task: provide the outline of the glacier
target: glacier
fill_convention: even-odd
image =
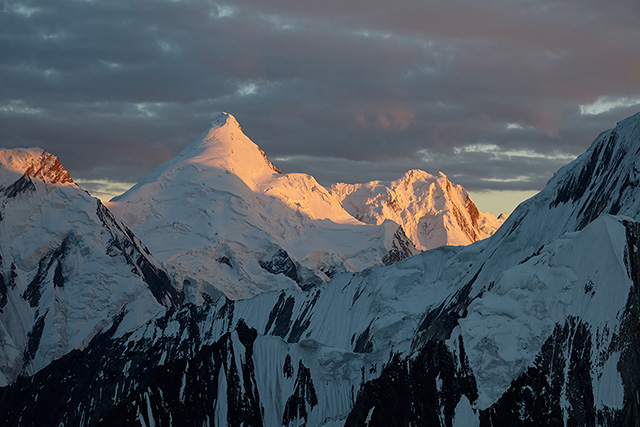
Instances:
[[[492,236],[469,245],[437,247],[386,266],[379,262],[354,272],[343,270],[311,287],[279,286],[241,298],[230,298],[220,293],[199,304],[181,303],[178,296],[157,299],[142,279],[139,297],[159,307],[157,313],[135,325],[117,316],[104,333],[97,334],[81,349],[65,354],[34,372],[25,372],[0,389],[0,419],[6,424],[156,425],[160,424],[229,425],[633,425],[640,416],[637,395],[640,378],[640,344],[637,332],[640,315],[640,195],[639,191],[640,117],[638,113],[599,135],[586,152],[554,175],[539,194],[521,204]],[[266,177],[280,175],[257,157],[271,172]],[[159,183],[158,176],[140,186]],[[135,223],[137,215],[124,221]]]

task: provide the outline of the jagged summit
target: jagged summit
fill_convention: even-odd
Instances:
[[[59,158],[38,147],[30,148],[0,149],[0,186],[4,186],[12,184],[21,176],[25,176],[49,184],[74,184],[69,173],[61,164]]]
[[[362,184],[335,184],[329,190],[339,198],[346,210],[357,219],[368,224],[380,224],[386,219],[390,219],[401,225],[416,247],[423,250],[445,245],[466,245],[485,238],[493,234],[505,219],[498,219],[488,213],[481,213],[462,186],[453,184],[443,172],[433,175],[418,169],[413,169],[405,173],[400,179],[393,181],[374,181]]]
[[[520,205],[496,235],[470,246],[436,248],[387,267],[377,266],[355,274],[335,274],[329,283],[304,292],[291,288],[238,301],[221,299],[198,308],[190,304],[164,313],[124,337],[98,336],[85,350],[72,352],[30,378],[20,378],[0,392],[0,419],[4,425],[171,424],[178,420],[185,424],[248,425],[390,425],[402,424],[469,426],[510,425],[634,426],[640,418],[638,395],[640,380],[640,297],[640,118],[640,114],[601,135],[587,152],[555,175],[542,192]],[[202,182],[193,181],[180,193],[155,194],[176,196],[162,221],[154,221],[165,246],[177,245],[181,233],[203,234],[212,213],[221,211],[234,218],[215,231],[246,245],[255,236],[261,215],[270,214],[266,222],[276,222],[280,215],[256,192],[248,199],[219,190],[208,200],[221,202],[202,211]],[[85,245],[52,263],[25,256],[13,259],[29,263],[34,274],[50,265],[55,296],[68,289],[70,267],[87,266],[76,258],[84,252]],[[228,239],[226,255],[210,252],[192,267],[231,271],[240,264]],[[431,176],[435,183],[413,172],[411,179],[401,179],[383,187],[390,190],[422,184],[435,190],[448,188],[443,175]],[[269,269],[294,277],[295,269],[283,250],[274,250],[261,264]],[[52,335],[36,321],[14,356],[30,355],[33,341]],[[5,257],[2,284],[18,281],[29,288],[33,275],[14,269]],[[299,212],[286,218],[291,240],[314,228],[299,227]],[[20,229],[3,218],[0,236]],[[57,265],[61,265],[65,286],[55,286]],[[42,212],[31,207],[7,217],[22,220],[21,212]],[[60,300],[51,298],[50,318]],[[146,210],[166,200],[152,199]],[[4,301],[21,300],[17,291]],[[316,232],[306,244],[324,235]],[[69,306],[79,300],[73,292]],[[45,351],[53,346],[45,339]]]
[[[96,199],[76,185],[58,158],[39,148],[0,150],[0,387],[21,375],[34,373],[52,361],[73,350],[84,348],[93,337],[112,327],[112,333],[118,328],[121,333],[131,331],[167,307],[178,304],[179,298],[167,275],[141,242]]]
[[[198,285],[198,292],[204,290],[213,297],[216,292],[208,284],[223,290],[228,297],[235,299],[248,297],[265,290],[297,287],[320,282],[341,271],[358,271],[379,263],[396,261],[414,253],[415,249],[395,223],[390,223],[376,227],[367,226],[346,212],[339,201],[310,175],[298,173],[282,174],[266,157],[265,153],[245,135],[232,115],[224,113],[213,119],[210,127],[176,157],[162,165],[123,195],[115,198],[109,203],[110,208],[138,234],[143,238],[153,252],[173,271],[179,286]]]

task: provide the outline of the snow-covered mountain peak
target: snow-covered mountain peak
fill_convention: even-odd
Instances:
[[[224,112],[213,120],[210,127],[173,159],[160,166],[147,177],[124,194],[111,200],[109,207],[140,236],[173,273],[179,286],[198,286],[198,290],[215,297],[216,291],[208,285],[223,291],[231,299],[245,298],[268,289],[286,289],[326,280],[338,271],[358,271],[378,263],[391,263],[414,253],[415,249],[396,225],[373,227],[361,223],[344,210],[339,200],[311,176],[299,173],[283,174],[268,160],[264,152],[244,134],[233,116]]]
[[[132,202],[164,188],[163,192],[167,193],[171,188],[183,194],[187,185],[195,185],[198,191],[205,191],[208,195],[212,189],[239,195],[254,193],[264,194],[273,199],[277,199],[289,208],[313,219],[327,219],[339,223],[359,224],[342,207],[339,201],[334,197],[311,176],[298,173],[284,174],[269,161],[264,151],[243,133],[239,124],[231,114],[223,113],[212,120],[210,127],[173,159],[163,164],[124,194],[113,199],[111,206],[123,201]],[[132,223],[133,218],[124,218]],[[169,195],[173,199],[177,194]]]
[[[72,350],[82,348],[94,337],[112,327],[122,333],[133,330],[167,307],[177,305],[180,299],[168,276],[148,250],[101,202],[76,185],[58,158],[39,148],[0,150],[0,386],[7,384],[22,374],[31,374]]]
[[[61,164],[59,158],[38,147],[27,148],[5,149],[0,150],[0,186],[4,187],[15,183],[20,177],[24,176],[44,182],[48,184],[55,184],[59,185],[68,184],[75,184],[71,178],[69,173]]]
[[[499,252],[503,251],[504,241],[519,240],[532,252],[567,233],[581,230],[602,214],[627,216],[640,221],[640,194],[637,190],[640,185],[640,113],[618,122],[616,127],[600,134],[586,152],[558,171],[549,181],[547,185],[540,193],[519,205],[509,217],[492,242]],[[503,255],[506,260],[510,255],[507,249]],[[544,220],[545,225],[541,228],[540,223]]]
[[[208,186],[237,180],[236,175],[223,173],[205,184],[193,163],[173,182],[161,181],[124,199],[120,207],[150,215],[140,228],[163,249],[177,252],[166,260],[184,280],[185,296],[195,276],[255,285],[244,296],[266,289],[283,289],[235,302],[222,298],[198,308],[191,304],[164,312],[126,336],[98,335],[85,350],[74,351],[29,378],[19,378],[8,387],[0,387],[0,418],[2,425],[170,424],[263,425],[590,425],[622,426],[638,424],[640,275],[640,119],[640,114],[601,134],[589,150],[554,176],[542,192],[522,204],[493,237],[469,246],[437,248],[386,267],[376,266],[350,276],[330,263],[341,255],[327,249],[302,257],[294,252],[317,247],[319,239],[348,244],[360,252],[363,242],[354,240],[353,228],[310,219],[266,190],[262,193],[239,186],[243,193]],[[76,230],[79,216],[57,215],[30,205],[0,220],[0,234],[8,244],[0,252],[0,289],[7,288],[4,313],[18,300],[29,329],[5,321],[8,330],[20,338],[18,346],[0,336],[5,354],[39,367],[52,348],[52,324],[70,338],[78,336],[56,318],[81,305],[99,302],[92,293],[81,299],[72,287],[77,270],[93,282],[95,274],[87,265],[104,266],[119,249],[85,251],[76,239],[63,239],[57,250],[21,269],[25,256],[5,256],[25,245],[13,245],[23,212],[39,214],[31,223],[71,224]],[[463,190],[441,174],[412,171],[396,181],[338,185],[332,189],[390,227],[386,213],[419,212],[439,203],[450,209],[435,213],[444,228],[482,217]],[[308,275],[312,262],[332,280],[301,291],[278,281]],[[304,181],[293,175],[273,175],[276,193],[293,199],[293,187],[321,196],[323,188],[299,187]],[[113,227],[109,233],[83,233],[118,244]],[[361,232],[377,230],[368,241],[380,240],[380,227],[360,224]],[[19,208],[23,201],[14,197],[6,206]],[[31,300],[49,301],[32,311]],[[43,282],[54,282],[42,293],[36,292]],[[130,265],[116,270],[126,279]],[[90,264],[80,256],[101,256]],[[76,190],[69,187],[54,187],[54,192]],[[85,325],[76,314],[72,326]],[[413,189],[414,202],[404,206]],[[122,279],[112,282],[121,290]]]
[[[241,127],[237,120],[233,115],[226,112],[220,112],[216,117],[211,120],[210,125],[212,128],[217,127],[223,127],[225,126],[234,127],[241,130]]]
[[[330,190],[342,203],[345,209],[358,220],[371,224],[380,224],[388,218],[401,225],[410,239],[417,248],[424,250],[444,245],[465,245],[490,236],[502,223],[505,219],[496,219],[491,213],[480,213],[464,188],[451,182],[445,174],[440,172],[436,175],[417,169],[407,171],[400,179],[392,181],[376,181],[360,184],[347,184],[341,183],[333,185]]]
[[[186,157],[190,158],[189,162],[209,167],[221,168],[238,176],[251,188],[258,183],[268,179],[274,174],[281,174],[280,170],[268,160],[263,150],[249,139],[243,132],[235,117],[227,113],[222,113],[211,121],[209,129],[181,153],[178,157]]]

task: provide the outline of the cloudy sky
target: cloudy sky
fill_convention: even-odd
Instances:
[[[0,0],[0,147],[40,146],[60,157],[75,179],[91,191],[117,190],[139,180],[156,166],[174,156],[204,130],[220,110],[234,114],[246,132],[284,172],[307,172],[323,183],[395,179],[411,168],[443,172],[478,198],[481,210],[506,210],[526,196],[540,190],[557,169],[585,150],[599,133],[640,109],[640,2],[636,0],[484,0],[333,0],[311,1],[275,0],[191,1],[135,0],[85,1],[57,0],[22,1]]]

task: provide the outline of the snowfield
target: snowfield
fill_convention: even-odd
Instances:
[[[28,377],[5,376],[8,386],[0,389],[0,418],[6,424],[169,424],[178,422],[191,425],[577,425],[626,426],[638,420],[640,279],[640,113],[599,136],[584,154],[555,174],[542,192],[520,205],[493,236],[466,246],[442,246],[386,264],[358,246],[365,235],[376,257],[383,257],[389,230],[398,239],[397,229],[380,231],[395,216],[406,226],[421,222],[402,220],[412,212],[426,212],[430,202],[468,204],[465,192],[451,189],[456,197],[409,202],[393,191],[415,182],[433,194],[448,186],[446,177],[414,173],[397,182],[322,189],[309,177],[281,175],[239,131],[237,124],[227,114],[188,149],[112,204],[127,223],[150,238],[150,248],[170,271],[178,292],[161,278],[164,271],[130,231],[103,208],[79,210],[92,200],[71,183],[60,186],[27,180],[4,187],[3,233],[38,230],[24,255],[2,235],[1,323],[21,344],[40,363],[39,370],[21,369]],[[131,290],[126,301],[103,294],[89,311],[103,317],[106,309],[141,306],[139,319],[116,316],[81,350],[50,358],[47,366],[42,356],[59,334],[35,341],[40,321],[55,309],[57,266],[61,265],[65,292],[75,288],[68,281],[95,265],[120,273],[119,285]],[[106,231],[92,233],[86,258],[50,250],[67,229],[16,226],[27,212],[46,212],[38,221],[47,219],[52,205],[66,213],[63,218]],[[335,240],[330,257],[321,249],[309,255],[289,243],[310,244],[315,233]],[[243,171],[234,155],[240,148],[224,142],[241,141],[256,171]],[[229,286],[231,276],[250,281],[255,289]],[[308,287],[300,272],[326,275]],[[85,293],[100,287],[76,279]],[[285,183],[301,183],[296,199]],[[357,215],[381,226],[358,223],[348,210]],[[218,143],[231,151],[218,157]],[[9,325],[10,319],[21,319],[20,328]],[[346,239],[332,237],[332,226]],[[29,288],[43,290],[37,299]],[[221,224],[211,218],[221,212]],[[352,203],[345,212],[339,204]],[[11,355],[10,344],[1,350]]]
[[[108,203],[109,208],[143,240],[171,273],[179,289],[185,293],[187,300],[198,304],[216,299],[222,294],[234,300],[248,298],[266,291],[308,288],[327,281],[336,273],[361,271],[374,265],[392,263],[418,253],[422,249],[445,245],[467,244],[489,236],[501,222],[488,214],[480,214],[464,189],[454,185],[442,174],[438,179],[420,171],[411,171],[402,180],[384,187],[382,183],[351,186],[341,183],[328,190],[309,175],[297,173],[283,174],[267,158],[264,152],[246,136],[233,116],[223,113],[211,122],[211,127],[173,159],[162,165],[130,190]],[[373,213],[366,217],[345,207],[353,207],[356,200]],[[401,209],[400,215],[389,215],[388,199],[393,198],[395,209]],[[360,197],[363,193],[374,195],[365,201]]]

